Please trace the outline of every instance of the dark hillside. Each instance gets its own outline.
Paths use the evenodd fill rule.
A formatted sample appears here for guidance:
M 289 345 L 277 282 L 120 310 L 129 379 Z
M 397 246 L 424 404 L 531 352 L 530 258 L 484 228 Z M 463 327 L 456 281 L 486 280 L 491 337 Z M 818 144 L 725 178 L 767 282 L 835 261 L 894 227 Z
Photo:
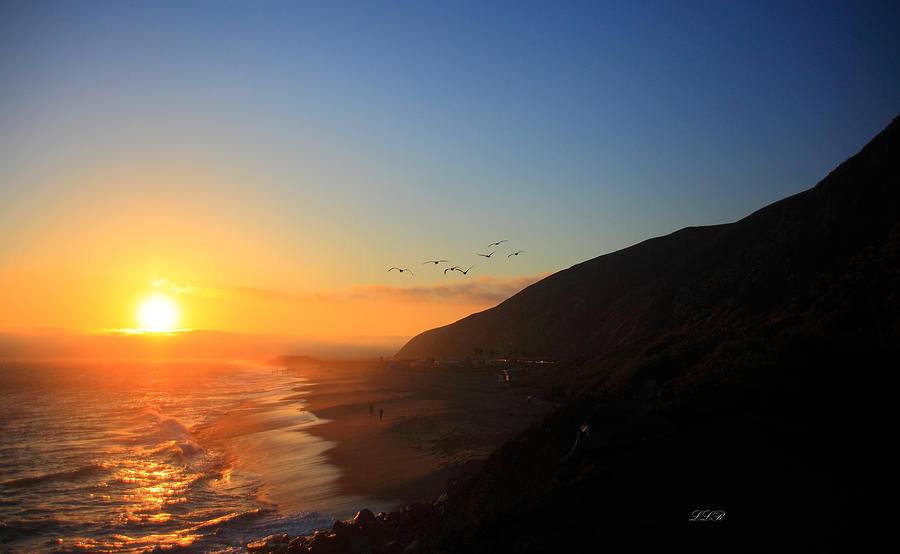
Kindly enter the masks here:
M 550 415 L 492 453 L 479 473 L 451 487 L 443 498 L 399 511 L 336 524 L 332 533 L 291 543 L 296 552 L 433 552 L 458 553 L 531 552 L 853 552 L 879 549 L 895 525 L 889 521 L 893 464 L 894 377 L 900 350 L 900 119 L 811 189 L 771 205 L 733 224 L 687 229 L 585 262 L 540 281 L 495 308 L 413 338 L 398 355 L 465 356 L 476 346 L 559 357 L 562 363 L 538 376 L 549 386 L 567 386 L 567 401 Z M 690 521 L 704 509 L 722 513 L 717 521 Z
M 896 120 L 860 152 L 834 170 L 814 188 L 767 206 L 734 224 L 689 228 L 572 266 L 534 284 L 494 308 L 416 336 L 398 352 L 397 357 L 466 357 L 477 347 L 507 355 L 530 355 L 564 360 L 621 357 L 641 351 L 648 341 L 664 335 L 741 336 L 852 306 L 856 309 L 896 301 L 885 275 L 876 270 L 880 284 L 861 290 L 852 279 L 863 279 L 864 265 L 889 263 L 885 259 L 868 258 L 888 245 L 896 234 L 900 207 L 900 152 L 898 148 L 900 125 Z
M 449 496 L 443 507 L 444 547 L 451 551 L 498 551 L 547 552 L 578 549 L 581 544 L 603 545 L 615 552 L 681 545 L 704 549 L 714 542 L 716 551 L 847 551 L 873 546 L 889 527 L 885 513 L 859 508 L 885 503 L 885 482 L 892 471 L 887 437 L 892 436 L 893 373 L 900 355 L 900 170 L 900 121 L 896 120 L 881 134 L 812 189 L 762 209 L 735 224 L 702 230 L 686 230 L 655 241 L 673 248 L 677 237 L 694 232 L 693 243 L 679 245 L 681 255 L 653 262 L 654 268 L 674 268 L 676 272 L 653 279 L 649 266 L 635 272 L 653 295 L 618 327 L 651 321 L 659 334 L 642 347 L 594 336 L 582 344 L 584 355 L 602 356 L 606 347 L 641 351 L 610 366 L 606 357 L 596 363 L 599 386 L 580 389 L 577 398 L 493 454 L 480 474 Z M 562 271 L 584 274 L 598 266 L 634 269 L 638 252 L 655 244 L 651 242 Z M 713 508 L 727 512 L 723 524 L 689 522 L 692 511 Z M 594 432 L 566 457 L 579 427 L 587 422 Z M 577 371 L 574 362 L 560 371 Z

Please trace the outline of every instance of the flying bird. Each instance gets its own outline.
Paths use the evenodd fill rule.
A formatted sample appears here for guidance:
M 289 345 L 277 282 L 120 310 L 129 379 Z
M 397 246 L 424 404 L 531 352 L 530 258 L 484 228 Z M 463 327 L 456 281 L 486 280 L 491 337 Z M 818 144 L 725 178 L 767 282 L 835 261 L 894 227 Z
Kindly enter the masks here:
M 448 271 L 458 270 L 460 269 L 459 266 L 454 266 L 447 268 L 444 271 L 445 276 Z
M 500 241 L 492 243 L 487 247 L 489 248 L 495 246 L 497 246 L 504 242 L 507 242 L 508 240 L 509 239 L 505 239 Z
M 493 251 L 489 254 L 476 253 L 477 255 L 482 256 L 488 258 L 489 258 L 497 251 Z
M 409 269 L 407 267 L 406 269 L 397 267 L 392 267 L 390 268 L 389 268 L 388 272 L 395 269 L 399 271 L 401 273 L 406 272 L 408 272 L 413 275 L 415 274 Z
M 518 251 L 508 254 L 507 258 L 508 257 L 514 256 L 518 256 L 520 253 L 527 252 L 523 250 L 520 251 Z
M 455 267 L 452 269 L 454 269 L 465 275 L 467 275 L 468 271 L 471 270 L 474 265 L 473 265 L 464 271 L 459 267 Z
M 438 263 L 447 262 L 449 263 L 451 261 L 442 259 L 440 260 L 430 260 L 423 262 L 422 261 L 422 265 L 429 263 L 438 264 Z

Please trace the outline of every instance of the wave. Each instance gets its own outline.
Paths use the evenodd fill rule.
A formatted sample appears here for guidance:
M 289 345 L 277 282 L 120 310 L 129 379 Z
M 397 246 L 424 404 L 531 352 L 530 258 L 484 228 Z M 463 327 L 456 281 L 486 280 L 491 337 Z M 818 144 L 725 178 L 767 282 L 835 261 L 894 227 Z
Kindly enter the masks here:
M 46 482 L 59 481 L 70 481 L 95 474 L 106 470 L 109 466 L 104 463 L 95 463 L 73 469 L 8 480 L 1 483 L 5 486 L 13 488 L 27 487 Z
M 318 530 L 330 529 L 333 525 L 335 520 L 330 514 L 313 511 L 302 511 L 288 514 L 273 514 L 259 520 L 252 526 L 241 530 L 243 537 L 248 540 L 255 540 L 275 533 L 286 533 L 291 536 L 308 535 Z
M 311 534 L 318 530 L 329 529 L 333 526 L 334 518 L 326 513 L 311 511 L 304 511 L 287 514 L 278 514 L 275 510 L 267 508 L 258 508 L 253 510 L 234 512 L 204 522 L 176 533 L 183 536 L 193 536 L 200 535 L 204 537 L 194 545 L 199 545 L 205 542 L 242 548 L 248 542 L 277 533 L 285 533 L 294 536 Z
M 159 416 L 157 423 L 158 428 L 171 436 L 181 438 L 186 437 L 191 435 L 191 432 L 186 425 L 176 418 Z
M 68 519 L 53 517 L 40 517 L 38 518 L 11 518 L 0 523 L 0 552 L 51 552 L 55 554 L 66 551 L 58 537 L 77 533 L 80 528 L 79 522 Z
M 251 510 L 237 511 L 203 521 L 192 526 L 161 534 L 150 534 L 137 537 L 119 533 L 112 534 L 104 538 L 88 539 L 78 542 L 78 551 L 103 551 L 118 550 L 148 552 L 243 552 L 247 543 L 272 534 L 285 532 L 292 536 L 313 534 L 316 530 L 329 529 L 335 520 L 330 515 L 318 512 L 307 511 L 290 514 L 279 514 L 270 508 L 257 508 Z
M 0 467 L 9 460 L 14 472 L 0 472 L 0 514 L 0 551 L 43 552 L 148 552 L 240 552 L 248 542 L 279 532 L 300 535 L 331 527 L 334 518 L 322 512 L 300 512 L 285 514 L 259 491 L 275 486 L 251 462 L 253 457 L 277 461 L 287 454 L 304 453 L 312 447 L 304 442 L 289 441 L 290 449 L 264 432 L 287 431 L 298 424 L 298 414 L 295 407 L 282 399 L 289 384 L 266 373 L 252 376 L 249 392 L 243 375 L 220 386 L 196 389 L 182 394 L 173 383 L 168 396 L 157 397 L 155 386 L 105 389 L 96 395 L 66 389 L 51 400 L 66 408 L 53 418 L 22 411 L 4 429 L 18 432 L 0 435 Z M 276 438 L 294 438 L 295 433 L 283 433 Z M 308 507 L 296 502 L 289 510 Z
M 138 431 L 139 435 L 138 441 L 147 445 L 148 442 L 154 446 L 146 451 L 151 455 L 158 454 L 168 454 L 174 456 L 175 460 L 182 462 L 185 457 L 193 457 L 205 452 L 204 448 L 194 439 L 193 431 L 179 419 L 171 416 L 164 415 L 152 408 L 143 408 L 132 420 L 137 421 L 150 419 L 151 425 L 150 429 L 144 428 Z
M 183 457 L 193 457 L 206 451 L 198 443 L 191 439 L 179 440 L 170 440 L 157 447 L 146 452 L 152 455 L 163 454 L 172 455 L 178 462 L 183 461 Z
M 188 534 L 202 531 L 217 530 L 221 527 L 227 525 L 233 525 L 237 523 L 244 523 L 275 511 L 268 508 L 256 508 L 256 509 L 231 513 L 205 521 L 196 525 L 182 530 L 177 533 L 182 534 Z

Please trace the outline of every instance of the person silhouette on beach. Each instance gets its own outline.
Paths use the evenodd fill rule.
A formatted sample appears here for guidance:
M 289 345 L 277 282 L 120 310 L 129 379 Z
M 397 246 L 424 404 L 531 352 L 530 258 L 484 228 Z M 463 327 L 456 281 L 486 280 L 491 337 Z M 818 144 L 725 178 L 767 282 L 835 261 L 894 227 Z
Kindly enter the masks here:
M 379 420 L 381 420 L 383 419 L 383 415 L 384 411 L 383 408 L 380 408 L 379 411 Z

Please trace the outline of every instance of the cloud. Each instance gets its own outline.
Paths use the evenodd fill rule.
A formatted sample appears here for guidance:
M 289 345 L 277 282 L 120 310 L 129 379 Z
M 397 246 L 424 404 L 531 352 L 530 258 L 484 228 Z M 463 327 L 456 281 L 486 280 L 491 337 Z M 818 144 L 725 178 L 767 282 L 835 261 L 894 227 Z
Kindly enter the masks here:
M 434 302 L 457 303 L 476 305 L 495 304 L 501 302 L 544 277 L 545 275 L 528 277 L 506 278 L 502 279 L 483 276 L 464 282 L 445 285 L 402 287 L 376 285 L 352 287 L 345 295 L 346 299 L 358 300 L 379 299 L 412 302 Z
M 250 287 L 234 287 L 236 288 L 227 289 L 229 293 L 266 300 L 270 300 L 294 302 L 301 302 L 308 301 L 310 297 L 279 290 L 275 289 L 258 288 Z
M 338 302 L 374 300 L 381 301 L 395 301 L 412 303 L 421 302 L 434 302 L 476 305 L 489 305 L 496 304 L 512 296 L 531 284 L 549 275 L 549 273 L 536 276 L 509 278 L 497 278 L 482 276 L 457 283 L 403 287 L 384 285 L 374 285 L 354 286 L 342 290 L 309 294 L 297 294 L 276 289 L 247 287 L 217 288 L 175 284 L 165 279 L 149 282 L 151 286 L 165 290 L 173 294 L 223 297 L 228 296 L 243 296 L 272 301 L 298 303 L 315 302 Z
M 200 287 L 189 285 L 181 285 L 171 282 L 166 279 L 158 279 L 158 280 L 147 282 L 150 286 L 167 291 L 173 294 L 180 295 L 220 296 L 224 294 L 224 290 L 205 287 Z
M 178 295 L 192 295 L 210 297 L 245 296 L 266 300 L 272 300 L 296 302 L 301 302 L 309 298 L 275 289 L 244 287 L 219 288 L 177 284 L 166 279 L 160 279 L 148 282 L 150 286 Z

